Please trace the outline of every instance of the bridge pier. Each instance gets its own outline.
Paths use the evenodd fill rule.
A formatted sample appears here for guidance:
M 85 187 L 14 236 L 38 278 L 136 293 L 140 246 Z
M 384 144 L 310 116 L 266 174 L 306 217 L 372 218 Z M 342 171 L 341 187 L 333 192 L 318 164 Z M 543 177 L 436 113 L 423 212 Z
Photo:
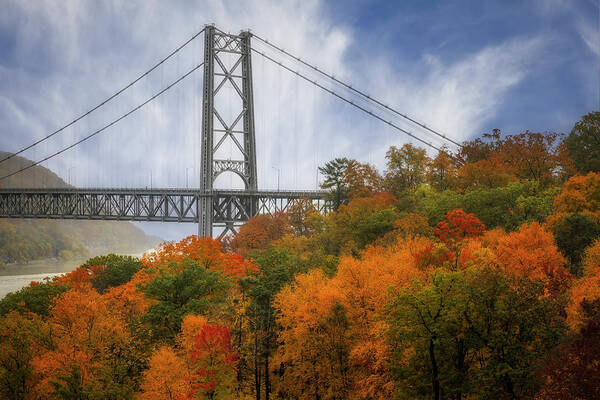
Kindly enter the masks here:
M 226 34 L 213 26 L 206 26 L 205 31 L 203 99 L 201 143 L 201 174 L 200 189 L 202 194 L 213 194 L 215 180 L 222 172 L 231 172 L 240 176 L 248 191 L 257 191 L 257 176 L 251 57 L 250 32 L 243 32 L 239 35 Z M 199 235 L 212 236 L 215 222 L 213 216 L 213 199 L 209 196 L 202 196 L 199 202 Z M 215 99 L 221 92 L 224 86 L 231 87 L 240 100 L 240 108 L 233 111 L 234 118 L 228 121 L 223 111 L 218 109 L 218 105 Z M 230 155 L 229 159 L 219 159 L 219 148 L 225 144 L 230 144 L 235 150 L 235 155 Z M 233 222 L 227 222 L 225 230 L 234 230 Z

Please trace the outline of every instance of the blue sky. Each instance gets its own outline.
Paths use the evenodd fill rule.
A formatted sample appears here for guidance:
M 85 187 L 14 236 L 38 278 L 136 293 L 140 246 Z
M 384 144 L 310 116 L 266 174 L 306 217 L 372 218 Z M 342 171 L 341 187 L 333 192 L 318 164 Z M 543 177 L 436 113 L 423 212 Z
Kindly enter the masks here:
M 507 134 L 526 130 L 567 132 L 582 115 L 599 108 L 599 80 L 598 3 L 591 0 L 458 1 L 308 0 L 216 0 L 165 2 L 158 0 L 116 1 L 49 0 L 42 2 L 3 0 L 0 26 L 0 149 L 14 151 L 40 138 L 109 96 L 195 33 L 206 23 L 214 23 L 227 32 L 249 29 L 454 138 L 465 141 L 497 127 Z M 392 145 L 401 145 L 411 140 L 256 56 L 253 61 L 260 188 L 276 188 L 279 167 L 282 189 L 314 189 L 318 181 L 317 167 L 333 157 L 347 156 L 385 168 L 385 151 Z M 141 111 L 83 145 L 43 164 L 66 179 L 70 170 L 75 186 L 132 187 L 156 186 L 182 187 L 188 170 L 190 186 L 199 180 L 199 137 L 202 78 L 197 73 Z M 201 36 L 171 61 L 113 102 L 46 143 L 23 154 L 34 161 L 59 149 L 115 118 L 159 90 L 203 57 Z M 181 235 L 182 229 L 194 233 L 195 227 L 157 225 L 146 229 L 170 239 Z M 395 119 L 396 124 L 437 144 L 441 143 L 416 126 Z M 240 186 L 232 176 L 220 178 L 217 187 Z M 277 53 L 270 54 L 312 77 L 311 73 Z M 256 39 L 253 44 L 260 50 L 267 50 Z
M 409 70 L 426 55 L 431 55 L 445 62 L 454 62 L 483 48 L 507 41 L 541 37 L 546 47 L 534 61 L 530 73 L 508 92 L 505 100 L 495 108 L 493 114 L 481 127 L 482 132 L 498 127 L 510 134 L 524 130 L 568 132 L 574 123 L 582 114 L 599 109 L 599 83 L 598 2 L 593 0 L 545 0 L 533 1 L 513 0 L 491 1 L 427 1 L 411 0 L 405 1 L 357 0 L 340 2 L 327 2 L 327 12 L 342 24 L 352 26 L 356 37 L 365 45 L 361 47 L 358 43 L 348 51 L 346 57 L 350 60 L 368 57 L 369 52 L 385 53 L 391 62 L 400 64 Z

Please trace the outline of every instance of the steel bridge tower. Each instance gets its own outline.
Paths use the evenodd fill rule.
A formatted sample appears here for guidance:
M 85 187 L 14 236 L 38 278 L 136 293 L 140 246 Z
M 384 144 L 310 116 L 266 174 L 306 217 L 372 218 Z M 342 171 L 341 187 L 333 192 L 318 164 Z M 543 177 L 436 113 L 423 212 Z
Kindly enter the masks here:
M 251 61 L 251 32 L 245 31 L 237 35 L 227 34 L 210 25 L 205 28 L 203 96 L 202 115 L 200 191 L 205 194 L 212 194 L 216 178 L 222 173 L 228 171 L 236 174 L 242 179 L 246 191 L 257 191 L 257 173 L 253 93 Z M 213 200 L 210 196 L 202 196 L 198 202 L 198 211 L 199 221 L 198 234 L 202 236 L 212 236 L 214 223 Z M 229 120 L 224 114 L 223 103 L 218 100 L 225 91 L 226 85 L 233 88 L 236 96 L 235 106 L 228 109 L 230 116 Z M 220 224 L 225 229 L 224 233 L 234 230 L 234 215 L 225 216 L 225 222 Z M 255 215 L 257 206 L 256 201 L 252 200 L 247 206 L 251 215 Z M 227 143 L 234 148 L 235 154 L 230 153 L 227 159 L 223 154 Z

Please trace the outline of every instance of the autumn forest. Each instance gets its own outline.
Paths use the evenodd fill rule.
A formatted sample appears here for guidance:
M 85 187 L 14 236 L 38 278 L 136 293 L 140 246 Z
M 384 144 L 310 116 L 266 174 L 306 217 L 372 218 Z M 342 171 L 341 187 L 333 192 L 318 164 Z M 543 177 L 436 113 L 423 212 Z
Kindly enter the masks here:
M 336 158 L 319 168 L 334 211 L 320 214 L 309 201 L 295 203 L 286 213 L 257 216 L 224 241 L 192 236 L 177 242 L 167 242 L 140 259 L 112 254 L 93 258 L 75 270 L 57 278 L 35 283 L 0 300 L 0 397 L 7 399 L 317 399 L 600 399 L 600 118 L 598 111 L 582 117 L 568 134 L 536 133 L 504 134 L 497 130 L 463 144 L 457 155 L 444 150 L 433 155 L 411 144 L 388 148 L 385 171 L 352 159 Z

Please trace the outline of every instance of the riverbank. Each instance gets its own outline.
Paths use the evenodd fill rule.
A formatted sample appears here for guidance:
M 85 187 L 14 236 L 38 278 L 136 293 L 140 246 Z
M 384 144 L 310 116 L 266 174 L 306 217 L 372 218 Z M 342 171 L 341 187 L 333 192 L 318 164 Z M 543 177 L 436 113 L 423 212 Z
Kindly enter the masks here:
M 83 264 L 90 258 L 99 255 L 108 254 L 112 252 L 108 250 L 93 249 L 88 257 L 84 258 L 69 259 L 51 258 L 39 260 L 35 260 L 25 263 L 11 263 L 0 267 L 0 299 L 12 292 L 17 291 L 35 281 L 41 281 L 47 278 L 52 278 L 71 271 Z M 121 252 L 117 252 L 120 254 L 130 255 L 134 257 L 140 257 L 145 253 L 154 251 L 154 249 L 134 250 L 129 253 Z

